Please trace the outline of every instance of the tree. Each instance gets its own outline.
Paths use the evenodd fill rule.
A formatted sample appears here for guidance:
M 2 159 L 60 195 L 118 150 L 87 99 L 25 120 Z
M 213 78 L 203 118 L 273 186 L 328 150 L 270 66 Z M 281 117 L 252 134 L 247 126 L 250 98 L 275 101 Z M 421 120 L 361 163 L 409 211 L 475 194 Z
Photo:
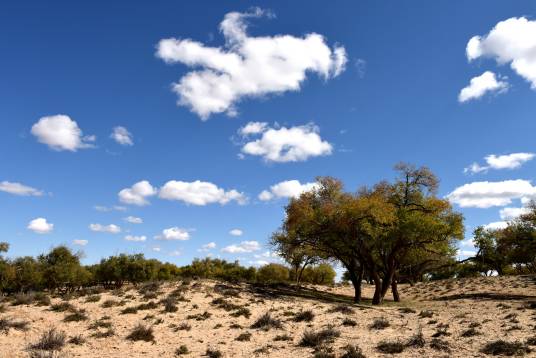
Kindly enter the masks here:
M 80 254 L 73 254 L 70 249 L 65 246 L 59 246 L 52 249 L 48 254 L 39 256 L 38 261 L 41 266 L 43 278 L 43 283 L 46 288 L 53 290 L 57 289 L 67 291 L 71 291 L 78 287 L 86 285 L 91 279 L 89 271 L 80 265 Z
M 282 237 L 277 237 L 280 235 L 286 235 L 281 232 L 277 232 L 272 236 L 271 243 L 275 250 L 292 268 L 291 278 L 299 285 L 302 279 L 303 273 L 306 268 L 317 263 L 321 260 L 318 252 L 315 252 L 313 248 L 307 245 L 295 246 L 292 244 L 292 240 Z
M 288 268 L 280 264 L 270 263 L 259 268 L 257 272 L 257 281 L 264 283 L 279 283 L 283 282 L 288 281 L 289 277 L 289 272 Z

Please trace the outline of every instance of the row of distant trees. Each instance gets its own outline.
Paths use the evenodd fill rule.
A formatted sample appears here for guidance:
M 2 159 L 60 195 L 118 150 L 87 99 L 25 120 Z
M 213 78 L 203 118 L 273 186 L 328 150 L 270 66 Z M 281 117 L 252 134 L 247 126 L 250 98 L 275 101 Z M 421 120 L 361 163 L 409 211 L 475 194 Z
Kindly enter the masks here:
M 293 279 L 292 272 L 288 267 L 278 264 L 269 264 L 259 268 L 242 266 L 237 262 L 228 262 L 224 260 L 207 258 L 203 259 L 194 259 L 191 264 L 181 267 L 168 263 L 163 263 L 155 259 L 146 259 L 143 254 L 134 254 L 130 255 L 122 254 L 103 259 L 97 264 L 85 266 L 80 263 L 81 253 L 75 253 L 66 246 L 59 246 L 52 249 L 46 254 L 40 255 L 36 258 L 30 256 L 20 257 L 11 260 L 4 258 L 0 255 L 0 293 L 11 293 L 47 290 L 51 292 L 67 293 L 87 287 L 102 286 L 106 288 L 119 288 L 126 284 L 137 284 L 149 281 L 172 280 L 182 278 L 210 278 L 236 282 L 240 281 L 270 283 L 288 282 Z M 331 266 L 324 264 L 320 264 L 309 267 L 303 281 L 316 284 L 334 284 L 335 272 Z M 8 243 L 0 243 L 0 254 L 8 251 L 9 247 Z

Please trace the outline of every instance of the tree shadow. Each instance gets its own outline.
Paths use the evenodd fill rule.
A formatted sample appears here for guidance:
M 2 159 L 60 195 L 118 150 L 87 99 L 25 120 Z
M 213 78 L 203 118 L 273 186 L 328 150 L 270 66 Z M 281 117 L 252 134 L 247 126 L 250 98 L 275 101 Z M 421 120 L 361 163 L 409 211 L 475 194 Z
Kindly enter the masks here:
M 359 304 L 355 304 L 352 296 L 317 290 L 313 288 L 303 287 L 299 287 L 295 285 L 283 284 L 268 284 L 264 285 L 258 284 L 252 284 L 250 288 L 251 293 L 265 298 L 274 299 L 285 297 L 298 297 L 333 304 L 342 304 L 356 306 L 366 308 L 373 308 L 371 298 L 363 298 Z
M 532 300 L 536 299 L 536 296 L 532 295 L 503 294 L 499 293 L 491 293 L 486 292 L 482 293 L 464 293 L 438 297 L 432 300 L 439 301 L 445 301 L 466 299 L 479 300 L 495 300 L 499 301 L 518 300 Z

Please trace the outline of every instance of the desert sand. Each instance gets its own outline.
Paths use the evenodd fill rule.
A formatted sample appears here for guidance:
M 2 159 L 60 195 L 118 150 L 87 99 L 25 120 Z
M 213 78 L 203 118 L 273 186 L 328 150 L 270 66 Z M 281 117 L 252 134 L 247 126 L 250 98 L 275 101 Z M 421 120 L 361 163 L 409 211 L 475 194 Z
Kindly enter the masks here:
M 367 300 L 361 305 L 351 304 L 352 286 L 322 287 L 305 286 L 301 291 L 294 288 L 261 288 L 243 284 L 236 285 L 209 280 L 169 283 L 140 292 L 139 287 L 127 287 L 69 299 L 52 297 L 51 306 L 27 305 L 13 305 L 8 300 L 3 303 L 0 318 L 13 322 L 28 321 L 27 329 L 10 328 L 0 332 L 0 358 L 40 356 L 73 357 L 175 357 L 178 347 L 185 345 L 189 353 L 180 356 L 191 357 L 205 356 L 207 349 L 221 352 L 223 357 L 311 357 L 319 351 L 342 357 L 346 345 L 358 345 L 366 357 L 396 356 L 401 357 L 482 357 L 487 355 L 480 352 L 485 344 L 498 339 L 523 342 L 535 336 L 536 304 L 536 278 L 527 276 L 455 279 L 401 286 L 402 303 L 394 303 L 388 299 L 382 307 L 371 306 Z M 29 348 L 52 326 L 66 335 L 66 342 L 63 348 L 52 354 Z M 329 327 L 336 335 L 316 348 L 304 346 L 301 341 L 305 331 L 316 332 Z M 132 341 L 126 338 L 138 323 L 153 328 L 154 339 L 150 341 Z M 397 342 L 404 345 L 402 352 L 394 355 L 381 353 L 376 346 L 382 341 Z M 252 328 L 253 324 L 265 313 L 281 323 L 280 327 Z M 159 301 L 171 293 L 177 308 L 177 312 L 165 312 L 164 304 Z M 72 313 L 72 309 L 83 310 L 87 319 L 65 323 L 64 318 Z M 50 309 L 65 301 L 71 304 L 70 310 L 60 312 Z M 134 313 L 121 314 L 125 308 L 148 304 Z M 425 342 L 407 343 L 420 331 Z M 364 297 L 372 297 L 372 286 L 365 285 Z M 69 338 L 80 336 L 86 342 L 70 343 Z M 297 314 L 310 310 L 314 314 Z

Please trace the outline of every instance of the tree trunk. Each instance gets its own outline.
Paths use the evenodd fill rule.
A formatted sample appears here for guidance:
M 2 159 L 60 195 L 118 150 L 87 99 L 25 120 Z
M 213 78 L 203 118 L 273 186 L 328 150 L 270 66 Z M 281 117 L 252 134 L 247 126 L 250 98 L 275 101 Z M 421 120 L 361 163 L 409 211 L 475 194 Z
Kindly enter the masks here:
M 392 280 L 391 287 L 394 301 L 396 302 L 400 302 L 400 297 L 397 286 L 397 280 L 396 278 Z
M 362 285 L 363 272 L 363 268 L 361 265 L 360 268 L 355 273 L 353 270 L 349 271 L 350 279 L 354 287 L 354 303 L 358 303 L 361 301 L 362 291 L 361 287 Z
M 375 290 L 372 302 L 373 305 L 378 305 L 382 303 L 383 299 L 383 297 L 381 293 L 382 291 L 382 281 L 380 277 L 377 272 L 373 271 L 371 274 L 373 280 L 375 285 Z

